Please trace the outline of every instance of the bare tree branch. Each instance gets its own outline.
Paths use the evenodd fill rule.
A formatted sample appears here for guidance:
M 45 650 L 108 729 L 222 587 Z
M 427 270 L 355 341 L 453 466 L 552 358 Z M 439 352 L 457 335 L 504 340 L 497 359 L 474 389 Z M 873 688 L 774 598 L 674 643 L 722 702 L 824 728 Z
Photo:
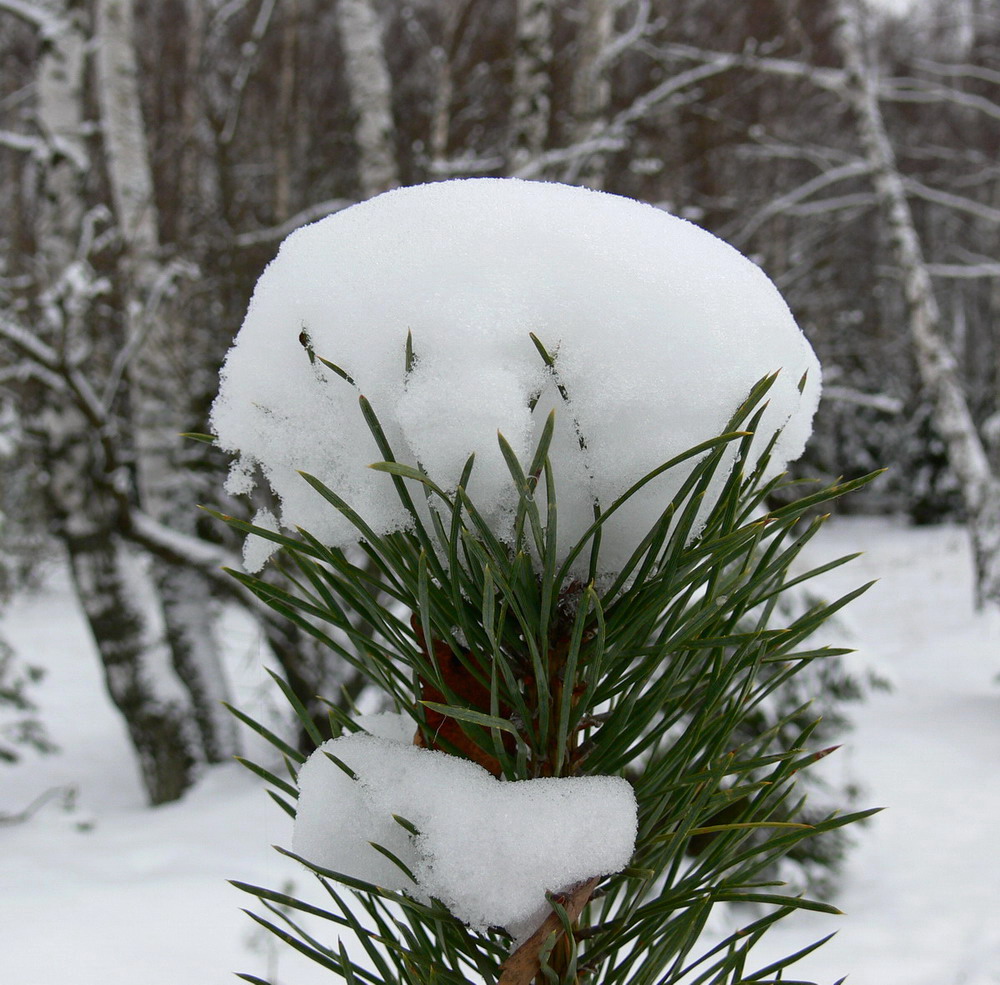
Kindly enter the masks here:
M 1000 263 L 987 262 L 976 264 L 927 264 L 927 270 L 933 276 L 942 278 L 961 279 L 975 279 L 996 278 L 1000 277 Z
M 904 408 L 904 402 L 898 398 L 882 394 L 872 394 L 863 392 L 851 387 L 833 384 L 825 384 L 823 388 L 822 399 L 859 406 L 871 408 L 893 416 L 901 414 Z
M 721 70 L 736 68 L 753 69 L 788 78 L 803 79 L 825 90 L 842 93 L 846 83 L 846 76 L 842 70 L 815 66 L 808 63 L 759 55 L 747 51 L 739 53 L 725 52 L 672 43 L 657 46 L 651 53 L 657 58 L 678 58 L 721 66 Z
M 915 67 L 932 74 L 964 78 L 970 78 L 993 83 L 1000 84 L 1000 72 L 980 66 L 965 64 L 946 64 L 923 59 L 919 59 L 914 62 Z
M 234 245 L 241 248 L 247 248 L 262 245 L 283 239 L 293 231 L 301 226 L 342 210 L 356 203 L 349 199 L 332 199 L 310 205 L 279 224 L 237 234 L 233 238 Z
M 868 162 L 859 160 L 825 171 L 766 204 L 746 221 L 732 236 L 736 244 L 745 243 L 763 225 L 770 219 L 811 197 L 814 193 L 842 181 L 870 174 L 871 168 Z
M 944 206 L 951 209 L 969 214 L 979 219 L 995 224 L 1000 222 L 1000 209 L 978 202 L 974 200 L 937 189 L 932 188 L 913 178 L 905 178 L 904 183 L 908 194 L 913 197 Z
M 46 38 L 54 38 L 68 28 L 66 22 L 44 7 L 24 0 L 0 0 L 0 12 L 7 12 L 18 17 L 35 28 Z
M 241 59 L 230 87 L 231 98 L 219 139 L 222 144 L 227 145 L 232 142 L 239 120 L 243 99 L 249 79 L 258 60 L 261 42 L 265 36 L 276 6 L 276 0 L 262 0 L 252 28 L 250 39 L 241 46 Z
M 37 137 L 17 133 L 5 130 L 0 130 L 0 146 L 32 154 L 37 157 L 43 157 L 47 151 L 47 147 L 44 141 Z
M 922 103 L 947 102 L 977 111 L 991 118 L 1000 120 L 1000 104 L 979 95 L 928 81 L 912 78 L 898 79 L 885 79 L 880 84 L 878 93 L 880 101 Z
M 624 54 L 633 48 L 646 34 L 650 27 L 650 13 L 651 7 L 650 0 L 638 0 L 634 17 L 630 26 L 613 40 L 600 54 L 597 59 L 596 66 L 599 70 L 605 70 Z

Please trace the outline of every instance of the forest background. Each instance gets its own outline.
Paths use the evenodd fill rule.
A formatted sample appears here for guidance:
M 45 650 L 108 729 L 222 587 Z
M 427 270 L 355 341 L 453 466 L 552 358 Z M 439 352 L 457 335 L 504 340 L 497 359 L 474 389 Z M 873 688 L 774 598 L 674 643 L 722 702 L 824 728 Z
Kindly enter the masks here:
M 288 231 L 392 187 L 459 176 L 500 175 L 583 184 L 650 202 L 697 222 L 755 259 L 778 285 L 824 365 L 825 389 L 812 443 L 796 472 L 831 479 L 889 466 L 887 477 L 843 503 L 842 509 L 900 515 L 919 525 L 952 518 L 969 526 L 981 601 L 1000 601 L 1000 361 L 998 229 L 1000 218 L 1000 4 L 995 0 L 927 0 L 898 15 L 840 0 L 412 0 L 162 0 L 0 0 L 0 189 L 0 456 L 0 588 L 6 594 L 31 583 L 40 557 L 62 554 L 104 668 L 107 690 L 125 722 L 151 804 L 180 798 L 208 764 L 225 761 L 241 749 L 234 720 L 220 708 L 232 689 L 223 667 L 220 621 L 227 604 L 244 608 L 295 691 L 308 705 L 318 693 L 357 695 L 358 682 L 304 633 L 258 607 L 220 568 L 238 562 L 239 544 L 196 506 L 208 502 L 240 517 L 267 503 L 232 502 L 221 492 L 226 463 L 209 445 L 180 439 L 181 432 L 204 431 L 221 361 L 241 321 L 255 280 Z M 44 726 L 30 714 L 33 674 L 5 649 L 0 667 L 4 755 L 46 745 Z

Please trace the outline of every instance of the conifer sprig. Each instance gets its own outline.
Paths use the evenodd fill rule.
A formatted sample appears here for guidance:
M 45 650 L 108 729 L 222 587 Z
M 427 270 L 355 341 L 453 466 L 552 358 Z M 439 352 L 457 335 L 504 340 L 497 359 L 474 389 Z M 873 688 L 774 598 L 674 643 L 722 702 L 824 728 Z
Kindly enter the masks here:
M 774 982 L 815 945 L 751 973 L 749 951 L 774 922 L 799 909 L 839 912 L 774 883 L 769 875 L 794 847 L 873 813 L 832 814 L 805 822 L 797 779 L 824 751 L 811 750 L 801 707 L 757 735 L 740 727 L 777 689 L 810 663 L 844 653 L 813 639 L 825 620 L 868 586 L 786 619 L 777 603 L 784 593 L 850 558 L 800 572 L 792 567 L 823 522 L 817 507 L 866 483 L 872 476 L 827 486 L 771 511 L 765 505 L 784 480 L 766 476 L 767 454 L 754 454 L 764 438 L 754 432 L 773 376 L 758 384 L 721 434 L 652 471 L 604 508 L 564 559 L 557 555 L 558 481 L 547 455 L 555 426 L 550 414 L 530 461 L 523 465 L 500 435 L 516 501 L 511 540 L 498 539 L 466 490 L 475 465 L 470 459 L 455 490 L 441 489 L 419 467 L 397 462 L 372 405 L 360 396 L 361 409 L 384 458 L 371 467 L 388 475 L 411 518 L 411 529 L 380 536 L 332 490 L 312 475 L 303 479 L 355 525 L 369 567 L 301 531 L 294 538 L 226 517 L 232 527 L 274 541 L 295 590 L 279 589 L 263 578 L 233 572 L 252 592 L 346 659 L 413 721 L 424 745 L 491 764 L 507 780 L 594 774 L 626 776 L 639 803 L 639 836 L 630 868 L 599 880 L 575 921 L 555 896 L 553 931 L 538 948 L 538 981 L 563 985 L 584 981 L 612 985 Z M 436 901 L 430 905 L 300 860 L 312 870 L 329 898 L 324 907 L 239 882 L 271 915 L 254 919 L 347 982 L 453 983 L 518 981 L 507 959 L 511 941 L 505 931 L 473 932 Z M 574 561 L 599 543 L 601 528 L 642 489 L 675 468 L 688 473 L 652 528 L 618 574 L 606 581 L 573 579 Z M 762 912 L 737 933 L 705 948 L 703 934 L 712 906 L 747 902 Z M 331 939 L 349 929 L 360 941 L 369 963 L 351 960 L 343 946 L 314 937 L 317 921 L 331 924 Z M 293 811 L 294 786 L 261 766 L 251 766 L 286 810 Z M 292 765 L 302 757 L 244 713 L 237 713 Z M 315 742 L 325 739 L 287 686 L 282 688 Z M 348 714 L 331 705 L 329 735 L 355 728 Z

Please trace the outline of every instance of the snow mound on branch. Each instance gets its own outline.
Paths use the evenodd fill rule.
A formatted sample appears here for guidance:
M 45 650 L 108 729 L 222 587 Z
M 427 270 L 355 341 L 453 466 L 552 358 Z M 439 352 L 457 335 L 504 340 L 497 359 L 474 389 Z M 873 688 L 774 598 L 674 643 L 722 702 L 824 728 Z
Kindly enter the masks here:
M 428 901 L 433 897 L 442 901 L 456 917 L 476 928 L 505 927 L 517 938 L 527 937 L 550 911 L 544 892 L 558 892 L 591 877 L 620 871 L 631 859 L 637 830 L 636 802 L 630 784 L 620 777 L 600 776 L 500 781 L 472 761 L 361 732 L 325 742 L 301 768 L 293 847 L 296 854 L 314 864 Z M 412 871 L 417 885 L 390 859 L 370 846 L 373 842 L 389 850 Z M 357 775 L 355 781 L 325 755 L 329 751 Z M 392 817 L 402 816 L 420 831 L 415 837 Z M 399 730 L 413 732 L 412 722 L 405 720 Z
M 382 458 L 357 406 L 359 390 L 371 401 L 398 461 L 422 466 L 440 486 L 453 491 L 470 454 L 477 456 L 469 492 L 500 537 L 510 537 L 513 488 L 496 439 L 499 429 L 522 460 L 528 459 L 550 409 L 557 410 L 557 430 L 551 453 L 559 497 L 558 530 L 562 558 L 592 522 L 594 500 L 605 507 L 637 480 L 673 456 L 720 433 L 757 380 L 780 369 L 760 426 L 760 448 L 777 428 L 785 428 L 773 454 L 773 474 L 802 453 L 819 397 L 820 370 L 814 355 L 777 290 L 759 268 L 725 243 L 691 223 L 630 199 L 564 185 L 507 179 L 466 179 L 396 189 L 290 234 L 258 282 L 247 316 L 224 365 L 211 423 L 222 447 L 237 454 L 229 490 L 244 493 L 258 464 L 280 500 L 282 525 L 303 527 L 328 544 L 345 547 L 359 539 L 355 528 L 296 474 L 306 470 L 337 491 L 380 535 L 410 525 L 389 477 L 366 467 Z M 619 570 L 681 483 L 684 470 L 674 470 L 651 483 L 604 527 L 601 570 Z M 547 370 L 528 333 L 534 333 L 556 360 L 556 375 Z M 304 343 L 352 377 L 356 388 L 312 357 Z M 406 341 L 411 332 L 414 360 L 407 373 Z

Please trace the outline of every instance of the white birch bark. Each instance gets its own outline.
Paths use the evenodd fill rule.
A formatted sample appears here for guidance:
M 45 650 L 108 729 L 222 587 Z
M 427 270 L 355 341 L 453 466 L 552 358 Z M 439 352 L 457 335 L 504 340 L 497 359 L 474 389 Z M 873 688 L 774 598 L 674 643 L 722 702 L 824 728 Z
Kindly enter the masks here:
M 359 181 L 363 197 L 367 198 L 399 185 L 399 177 L 393 140 L 392 86 L 386 59 L 378 15 L 371 0 L 337 0 L 336 11 L 351 107 L 355 115 L 355 139 L 359 157 Z
M 921 379 L 933 400 L 936 413 L 935 424 L 947 445 L 949 462 L 960 482 L 973 543 L 979 600 L 1000 604 L 1000 479 L 991 471 L 989 459 L 970 412 L 955 359 L 946 342 L 946 333 L 892 145 L 887 133 L 878 100 L 877 80 L 865 56 L 857 6 L 853 0 L 840 0 L 838 37 L 846 73 L 845 93 L 855 112 L 862 146 L 871 167 L 873 181 L 903 283 L 908 312 L 908 326 Z
M 86 481 L 94 466 L 92 445 L 81 432 L 86 427 L 64 410 L 53 413 L 47 438 L 51 450 L 46 491 L 52 501 L 60 538 L 67 548 L 74 585 L 100 655 L 108 693 L 124 719 L 137 759 L 143 784 L 152 805 L 178 799 L 193 782 L 197 742 L 189 698 L 174 672 L 155 613 L 156 591 L 143 560 L 132 553 L 121 534 L 118 505 L 105 484 Z M 71 426 L 61 434 L 56 430 L 67 423 Z
M 553 0 L 517 0 L 513 84 L 513 96 L 509 125 L 509 172 L 516 174 L 541 155 L 549 134 L 551 99 L 550 65 L 552 60 L 552 32 Z
M 125 247 L 123 267 L 128 364 L 125 368 L 134 420 L 140 500 L 155 518 L 191 533 L 197 510 L 192 486 L 181 461 L 178 433 L 185 428 L 177 413 L 175 366 L 184 353 L 183 335 L 164 318 L 158 296 L 169 275 L 160 262 L 159 229 L 148 140 L 141 109 L 132 0 L 97 0 L 95 12 L 96 76 L 105 159 L 115 212 Z M 235 723 L 220 704 L 228 696 L 211 596 L 202 574 L 156 561 L 153 568 L 164 616 L 166 638 L 176 671 L 188 689 L 206 761 L 223 762 L 237 750 Z
M 82 181 L 90 165 L 84 134 L 85 115 L 83 96 L 86 41 L 78 12 L 62 9 L 55 32 L 50 34 L 44 52 L 38 60 L 36 118 L 37 124 L 48 146 L 48 158 L 43 179 L 43 199 L 38 212 L 36 234 L 39 240 L 39 260 L 48 268 L 43 275 L 50 282 L 55 281 L 69 265 L 75 254 L 75 239 L 79 234 L 85 210 L 85 201 L 82 194 Z
M 611 96 L 611 84 L 606 69 L 606 60 L 612 39 L 615 6 L 611 0 L 585 0 L 583 8 L 583 20 L 577 42 L 577 54 L 571 94 L 571 105 L 574 122 L 574 143 L 583 144 L 598 137 L 607 126 Z M 566 176 L 567 180 L 597 189 L 602 188 L 605 180 L 606 155 L 598 149 L 587 156 L 580 158 Z
M 52 0 L 44 5 L 0 3 L 0 12 L 14 13 L 34 24 L 44 37 L 36 67 L 35 121 L 49 151 L 38 163 L 36 295 L 42 316 L 31 332 L 5 323 L 4 334 L 40 371 L 47 384 L 47 397 L 37 405 L 22 408 L 39 440 L 42 471 L 40 491 L 46 498 L 54 532 L 66 549 L 74 584 L 101 659 L 110 696 L 123 715 L 138 758 L 143 783 L 153 804 L 177 798 L 191 783 L 193 763 L 189 705 L 167 662 L 146 591 L 135 591 L 147 579 L 134 565 L 122 535 L 119 471 L 114 452 L 114 430 L 93 387 L 73 362 L 75 353 L 88 347 L 86 332 L 95 279 L 88 262 L 86 175 L 90 165 L 86 141 L 85 58 L 89 44 L 78 4 Z

